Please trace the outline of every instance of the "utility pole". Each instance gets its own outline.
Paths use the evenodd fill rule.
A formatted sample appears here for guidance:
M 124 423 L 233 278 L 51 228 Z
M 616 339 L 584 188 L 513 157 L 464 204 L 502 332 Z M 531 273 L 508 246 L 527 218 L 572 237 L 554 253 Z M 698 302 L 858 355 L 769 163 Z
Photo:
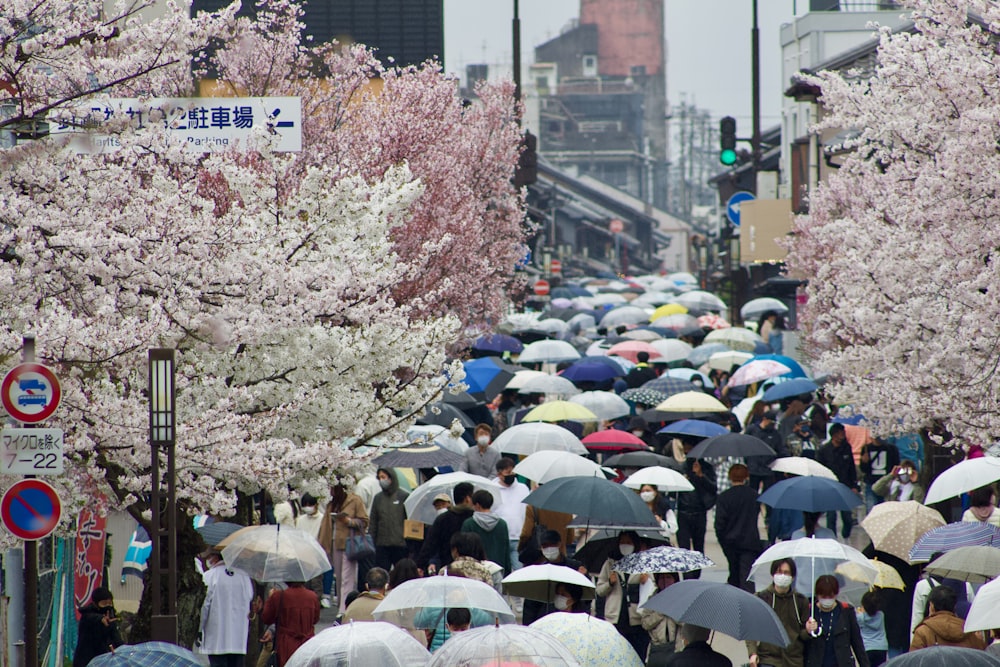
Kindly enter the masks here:
M 758 20 L 758 0 L 753 0 L 752 7 L 752 61 L 752 135 L 752 166 L 753 190 L 756 195 L 757 179 L 757 174 L 761 166 L 761 117 L 760 66 L 760 42 Z

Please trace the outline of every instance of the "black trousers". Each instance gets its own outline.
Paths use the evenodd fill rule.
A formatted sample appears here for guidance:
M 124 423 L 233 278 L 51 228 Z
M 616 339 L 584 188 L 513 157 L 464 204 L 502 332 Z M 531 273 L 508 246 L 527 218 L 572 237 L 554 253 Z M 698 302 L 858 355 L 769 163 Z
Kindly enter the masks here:
M 376 546 L 375 561 L 376 566 L 385 569 L 388 573 L 396 563 L 404 558 L 408 557 L 409 552 L 407 546 Z M 359 587 L 363 586 L 363 580 L 359 579 L 358 583 Z
M 755 592 L 754 583 L 747 580 L 753 563 L 760 554 L 759 548 L 755 550 L 743 549 L 727 545 L 720 545 L 728 562 L 729 574 L 727 581 L 730 585 L 743 589 L 751 593 Z
M 707 517 L 705 512 L 694 513 L 678 512 L 677 517 L 678 524 L 677 539 L 677 546 L 682 548 L 691 549 L 704 553 L 704 549 L 707 524 Z M 684 573 L 684 579 L 695 579 L 700 578 L 700 570 Z

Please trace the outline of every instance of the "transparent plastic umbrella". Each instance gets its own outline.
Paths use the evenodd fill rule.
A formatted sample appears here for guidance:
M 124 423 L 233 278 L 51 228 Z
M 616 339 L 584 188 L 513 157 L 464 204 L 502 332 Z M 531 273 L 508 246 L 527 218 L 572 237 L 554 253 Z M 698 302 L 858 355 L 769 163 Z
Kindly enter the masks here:
M 588 577 L 573 569 L 565 566 L 547 563 L 540 565 L 529 565 L 513 572 L 502 580 L 504 594 L 550 603 L 554 601 L 555 589 L 559 583 L 566 583 L 580 586 L 583 590 L 582 599 L 587 600 L 593 599 L 595 595 L 595 585 Z
M 221 543 L 223 559 L 229 567 L 243 570 L 254 579 L 261 582 L 304 582 L 318 576 L 332 568 L 326 552 L 316 539 L 303 530 L 272 525 L 247 527 L 232 534 Z
M 439 575 L 406 581 L 389 591 L 373 612 L 374 618 L 401 627 L 419 629 L 425 625 L 430 629 L 436 628 L 437 618 L 429 624 L 420 624 L 420 618 L 433 618 L 433 614 L 421 614 L 424 610 L 444 609 L 458 607 L 479 609 L 494 617 L 501 624 L 513 623 L 516 617 L 507 602 L 493 587 L 480 581 L 463 577 Z
M 611 392 L 603 391 L 588 391 L 571 397 L 569 401 L 586 407 L 603 420 L 610 420 L 630 414 L 631 409 L 628 403 L 621 397 Z
M 328 628 L 303 643 L 286 662 L 284 667 L 350 667 L 354 665 L 378 665 L 382 667 L 424 667 L 431 654 L 410 634 L 396 626 L 383 622 L 352 622 Z
M 845 563 L 851 563 L 851 576 L 849 580 L 842 574 L 837 578 L 842 582 L 837 598 L 855 605 L 859 604 L 861 595 L 875 583 L 879 573 L 876 566 L 858 550 L 832 539 L 800 538 L 793 540 L 779 542 L 764 551 L 754 562 L 751 568 L 749 579 L 755 582 L 757 590 L 764 590 L 771 582 L 770 565 L 773 561 L 791 557 L 796 564 L 797 574 L 795 584 L 797 591 L 812 600 L 814 583 L 817 577 L 824 574 L 837 575 L 837 568 Z
M 565 451 L 543 450 L 531 454 L 517 464 L 514 468 L 515 473 L 533 481 L 543 484 L 558 478 L 578 476 L 588 477 L 605 476 L 600 465 L 582 456 Z
M 482 627 L 455 634 L 442 645 L 427 664 L 427 667 L 500 667 L 504 665 L 514 665 L 542 667 L 581 667 L 579 662 L 570 650 L 552 635 L 537 629 L 516 625 L 503 625 L 496 627 Z
M 404 502 L 408 518 L 427 524 L 432 524 L 437 516 L 437 512 L 433 506 L 434 497 L 442 492 L 452 496 L 455 487 L 458 483 L 465 482 L 473 484 L 475 490 L 486 490 L 494 497 L 494 509 L 502 503 L 501 488 L 499 483 L 477 475 L 461 472 L 439 474 L 420 485 L 408 496 Z
M 493 446 L 501 452 L 507 454 L 528 455 L 537 451 L 548 450 L 560 450 L 582 455 L 586 455 L 588 451 L 581 441 L 569 430 L 557 425 L 543 422 L 521 423 L 505 430 L 494 441 Z

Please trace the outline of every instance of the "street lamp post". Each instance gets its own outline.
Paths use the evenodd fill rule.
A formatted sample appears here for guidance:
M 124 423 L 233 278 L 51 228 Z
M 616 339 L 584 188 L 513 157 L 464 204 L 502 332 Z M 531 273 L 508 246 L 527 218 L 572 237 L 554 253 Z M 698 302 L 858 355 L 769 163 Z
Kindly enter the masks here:
M 175 451 L 175 373 L 174 350 L 161 348 L 148 350 L 149 402 L 149 427 L 151 454 L 151 536 L 152 540 L 151 593 L 151 640 L 176 643 L 178 638 L 177 613 L 177 541 Z M 162 451 L 166 465 L 166 490 L 165 507 L 161 507 L 161 488 L 160 457 Z M 161 589 L 163 574 L 167 574 L 166 612 Z M 163 540 L 166 536 L 166 563 L 163 562 Z

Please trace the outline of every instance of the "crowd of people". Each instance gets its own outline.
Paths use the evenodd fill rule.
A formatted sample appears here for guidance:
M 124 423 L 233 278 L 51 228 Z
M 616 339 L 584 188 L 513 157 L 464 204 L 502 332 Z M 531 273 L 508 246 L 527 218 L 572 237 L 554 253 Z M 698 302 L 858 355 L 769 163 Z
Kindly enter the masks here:
M 548 614 L 562 612 L 592 614 L 612 624 L 646 665 L 730 664 L 707 645 L 707 629 L 682 625 L 642 604 L 682 579 L 699 578 L 701 571 L 622 573 L 615 564 L 628 555 L 668 544 L 704 553 L 708 531 L 713 530 L 728 566 L 727 583 L 756 594 L 776 613 L 791 640 L 787 647 L 749 640 L 745 648 L 752 667 L 874 667 L 903 652 L 930 646 L 967 646 L 1000 654 L 1000 645 L 981 633 L 965 633 L 962 620 L 976 592 L 964 582 L 922 575 L 917 567 L 901 562 L 898 568 L 907 585 L 906 591 L 871 589 L 856 607 L 838 599 L 842 580 L 827 573 L 809 582 L 810 598 L 796 591 L 798 567 L 792 558 L 770 562 L 770 584 L 758 591 L 749 576 L 752 564 L 769 544 L 806 537 L 852 541 L 859 518 L 854 511 L 806 512 L 766 507 L 757 502 L 760 494 L 789 475 L 770 468 L 776 458 L 796 456 L 812 459 L 831 470 L 839 482 L 863 499 L 865 511 L 885 501 L 924 501 L 920 461 L 890 441 L 868 437 L 860 447 L 851 443 L 836 407 L 819 392 L 786 397 L 777 402 L 753 401 L 758 385 L 732 387 L 728 380 L 735 367 L 725 370 L 709 368 L 691 386 L 719 399 L 731 412 L 712 415 L 712 421 L 765 442 L 775 455 L 718 459 L 688 457 L 701 438 L 660 434 L 664 422 L 650 422 L 640 415 L 654 406 L 635 402 L 631 414 L 598 422 L 563 422 L 559 424 L 581 437 L 597 428 L 632 432 L 690 482 L 694 491 L 666 494 L 648 483 L 635 490 L 661 526 L 654 534 L 622 529 L 599 562 L 575 557 L 590 536 L 571 526 L 573 515 L 523 504 L 532 482 L 515 474 L 515 461 L 492 442 L 547 397 L 502 390 L 489 404 L 488 420 L 468 430 L 469 446 L 458 469 L 494 481 L 493 493 L 462 482 L 432 498 L 436 516 L 417 539 L 407 528 L 406 498 L 397 469 L 382 467 L 365 479 L 334 484 L 324 499 L 308 494 L 272 506 L 268 521 L 304 530 L 326 549 L 334 568 L 317 579 L 275 587 L 263 602 L 255 598 L 253 582 L 241 572 L 228 569 L 214 546 L 203 553 L 208 593 L 202 613 L 201 647 L 214 667 L 234 667 L 242 662 L 250 630 L 247 609 L 271 625 L 260 639 L 273 642 L 276 667 L 280 667 L 312 634 L 323 608 L 336 608 L 338 622 L 366 622 L 389 591 L 412 579 L 442 575 L 468 577 L 499 588 L 501 578 L 527 565 L 550 564 L 567 568 L 591 578 L 596 596 L 590 601 L 580 585 L 559 582 L 550 600 L 510 599 L 519 622 L 527 625 Z M 478 608 L 427 609 L 412 636 L 433 652 L 453 634 L 497 620 Z M 621 394 L 661 377 L 667 367 L 641 351 L 628 371 L 605 387 L 587 387 Z M 988 486 L 969 493 L 963 520 L 1000 524 L 995 491 Z M 108 600 L 96 594 L 82 621 L 107 634 L 109 626 L 100 619 Z M 350 552 L 349 540 L 370 534 L 375 553 L 360 558 Z M 768 337 L 780 345 L 781 323 L 769 316 L 760 323 Z M 87 644 L 81 640 L 74 666 L 86 664 Z M 422 469 L 416 475 L 425 482 L 442 470 Z M 618 467 L 619 482 L 635 468 Z

